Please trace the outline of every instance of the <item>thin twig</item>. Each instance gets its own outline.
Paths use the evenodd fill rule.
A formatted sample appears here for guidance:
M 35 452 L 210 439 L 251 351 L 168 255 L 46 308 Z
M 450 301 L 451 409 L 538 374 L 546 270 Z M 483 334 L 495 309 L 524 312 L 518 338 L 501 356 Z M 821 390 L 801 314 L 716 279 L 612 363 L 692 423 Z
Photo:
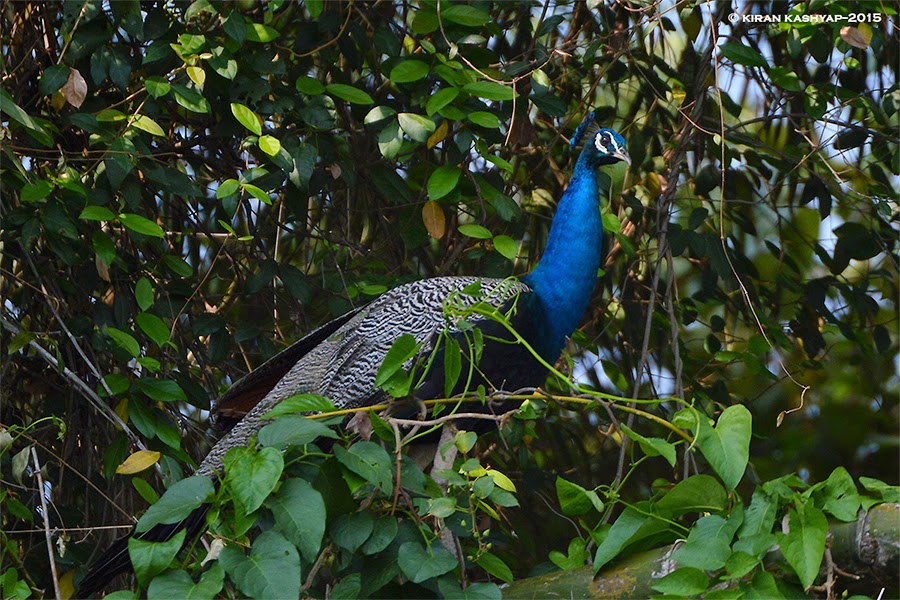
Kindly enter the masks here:
M 38 493 L 42 508 L 42 514 L 44 525 L 45 540 L 47 545 L 48 555 L 56 600 L 61 600 L 62 596 L 59 581 L 49 522 L 48 509 L 44 492 L 44 484 L 41 472 L 41 469 L 36 450 L 32 445 L 31 452 L 34 466 L 38 483 Z

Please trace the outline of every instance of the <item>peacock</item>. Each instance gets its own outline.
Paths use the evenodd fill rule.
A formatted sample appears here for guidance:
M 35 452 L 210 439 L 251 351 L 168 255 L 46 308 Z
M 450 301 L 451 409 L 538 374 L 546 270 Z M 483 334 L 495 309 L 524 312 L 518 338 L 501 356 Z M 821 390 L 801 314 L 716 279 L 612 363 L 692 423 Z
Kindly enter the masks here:
M 314 393 L 330 398 L 337 408 L 368 406 L 385 400 L 385 392 L 375 384 L 379 367 L 397 338 L 410 334 L 421 347 L 420 356 L 433 350 L 443 334 L 463 338 L 463 326 L 447 319 L 448 300 L 459 312 L 483 302 L 509 315 L 509 324 L 544 361 L 539 360 L 524 344 L 517 343 L 501 323 L 474 311 L 467 319 L 469 325 L 483 330 L 485 343 L 477 369 L 477 379 L 449 383 L 455 393 L 462 387 L 483 384 L 492 389 L 512 390 L 542 385 L 548 373 L 544 364 L 554 364 L 561 354 L 567 338 L 577 328 L 591 298 L 602 256 L 602 227 L 598 193 L 598 167 L 622 161 L 631 165 L 624 138 L 618 132 L 598 126 L 592 111 L 578 127 L 571 141 L 572 151 L 584 139 L 584 146 L 578 157 L 571 178 L 557 208 L 543 255 L 534 270 L 521 278 L 508 280 L 459 276 L 424 279 L 396 287 L 365 306 L 355 309 L 315 330 L 238 381 L 216 402 L 214 412 L 220 425 L 231 430 L 221 438 L 198 467 L 195 473 L 217 479 L 222 469 L 224 455 L 232 448 L 245 446 L 267 421 L 263 417 L 284 399 L 302 393 Z M 95 594 L 115 576 L 130 567 L 126 537 L 118 540 L 94 563 L 80 584 L 79 595 Z M 189 541 L 205 527 L 206 507 L 201 507 L 181 523 L 157 526 L 137 536 L 143 539 L 164 542 L 186 527 Z M 447 387 L 440 361 L 435 359 L 413 394 L 421 400 L 443 396 Z

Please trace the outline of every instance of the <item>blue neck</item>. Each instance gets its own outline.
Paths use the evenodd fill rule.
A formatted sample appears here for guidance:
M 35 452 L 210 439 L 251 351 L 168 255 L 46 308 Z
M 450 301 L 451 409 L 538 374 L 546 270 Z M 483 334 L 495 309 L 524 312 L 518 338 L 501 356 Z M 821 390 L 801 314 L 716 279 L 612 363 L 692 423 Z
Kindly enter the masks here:
M 540 261 L 533 271 L 521 279 L 534 290 L 540 309 L 536 324 L 538 336 L 536 349 L 547 362 L 555 362 L 563 349 L 566 337 L 572 334 L 579 324 L 591 297 L 602 258 L 602 224 L 598 199 L 598 178 L 597 165 L 589 162 L 587 152 L 582 152 L 576 165 L 570 182 L 560 201 L 552 223 L 546 248 Z

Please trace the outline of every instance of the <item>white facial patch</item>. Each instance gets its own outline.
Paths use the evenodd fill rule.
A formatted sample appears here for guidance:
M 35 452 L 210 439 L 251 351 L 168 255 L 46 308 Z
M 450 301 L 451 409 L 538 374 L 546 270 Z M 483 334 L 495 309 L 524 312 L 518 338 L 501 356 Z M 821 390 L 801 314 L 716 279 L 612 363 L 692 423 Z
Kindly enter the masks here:
M 615 139 L 605 132 L 602 132 L 595 136 L 595 146 L 597 150 L 605 154 L 618 153 L 620 149 Z M 612 152 L 609 151 L 611 147 Z

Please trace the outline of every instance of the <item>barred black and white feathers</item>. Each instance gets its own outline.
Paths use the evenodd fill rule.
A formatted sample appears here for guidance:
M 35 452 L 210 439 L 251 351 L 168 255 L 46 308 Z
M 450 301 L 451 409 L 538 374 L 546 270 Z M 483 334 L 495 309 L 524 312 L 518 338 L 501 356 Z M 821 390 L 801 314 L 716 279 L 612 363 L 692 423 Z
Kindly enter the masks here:
M 410 334 L 421 347 L 420 354 L 425 355 L 431 351 L 439 334 L 446 329 L 452 335 L 460 332 L 451 318 L 454 311 L 461 311 L 479 302 L 486 302 L 500 308 L 513 299 L 528 307 L 530 288 L 515 280 L 487 279 L 472 277 L 441 277 L 412 282 L 390 290 L 369 304 L 341 318 L 335 327 L 319 329 L 311 335 L 324 338 L 290 364 L 280 363 L 281 375 L 261 400 L 244 414 L 240 394 L 229 391 L 217 403 L 214 411 L 228 419 L 243 417 L 210 452 L 198 468 L 198 474 L 213 475 L 221 469 L 223 457 L 231 448 L 244 445 L 263 425 L 262 418 L 284 399 L 297 394 L 312 393 L 327 397 L 339 408 L 351 408 L 380 403 L 387 395 L 375 385 L 377 372 L 394 341 L 403 335 Z M 279 367 L 273 364 L 267 369 L 267 363 L 237 383 L 232 389 L 246 392 L 268 384 Z M 511 320 L 520 328 L 529 330 L 526 311 Z M 474 315 L 467 319 L 472 326 L 484 325 L 485 318 Z M 487 382 L 501 390 L 508 379 L 500 375 L 496 381 Z M 306 337 L 284 352 L 310 346 Z M 444 386 L 432 381 L 425 398 Z M 463 293 L 473 284 L 480 284 L 480 294 Z M 448 299 L 452 299 L 453 306 L 448 306 Z

